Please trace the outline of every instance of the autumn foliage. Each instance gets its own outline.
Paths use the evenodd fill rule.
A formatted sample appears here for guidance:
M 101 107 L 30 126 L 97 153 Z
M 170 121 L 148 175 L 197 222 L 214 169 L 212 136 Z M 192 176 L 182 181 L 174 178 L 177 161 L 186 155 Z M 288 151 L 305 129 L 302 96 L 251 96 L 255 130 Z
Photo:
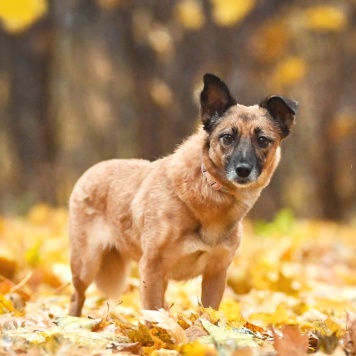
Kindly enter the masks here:
M 356 50 L 355 0 L 325 2 L 272 0 L 268 1 L 244 0 L 172 0 L 168 1 L 88 0 L 63 1 L 51 0 L 2 0 L 0 6 L 0 156 L 3 168 L 0 177 L 0 212 L 24 212 L 36 203 L 65 204 L 76 179 L 89 167 L 101 160 L 114 157 L 155 159 L 173 151 L 177 144 L 194 131 L 198 116 L 197 94 L 201 89 L 203 73 L 216 73 L 227 83 L 238 102 L 247 106 L 270 94 L 280 94 L 298 100 L 301 105 L 293 135 L 283 147 L 283 158 L 274 178 L 254 209 L 255 216 L 270 219 L 279 210 L 287 205 L 299 216 L 351 221 L 356 212 L 356 191 L 354 180 L 356 161 L 356 107 L 354 94 Z
M 356 253 L 355 228 L 317 221 L 296 221 L 288 211 L 281 211 L 272 223 L 246 223 L 244 241 L 230 269 L 228 286 L 220 311 L 202 308 L 199 304 L 199 283 L 195 280 L 184 284 L 174 283 L 168 288 L 168 300 L 171 306 L 169 312 L 140 310 L 138 269 L 132 273 L 128 287 L 120 300 L 108 301 L 93 287 L 89 290 L 83 318 L 70 317 L 66 315 L 71 291 L 68 259 L 67 212 L 63 209 L 52 209 L 45 205 L 37 205 L 23 218 L 0 218 L 0 332 L 0 353 L 33 354 L 38 355 L 64 353 L 68 355 L 89 354 L 112 354 L 120 352 L 127 354 L 188 355 L 266 355 L 276 351 L 280 355 L 302 355 L 312 353 L 341 355 L 356 353 L 356 265 L 354 258 Z

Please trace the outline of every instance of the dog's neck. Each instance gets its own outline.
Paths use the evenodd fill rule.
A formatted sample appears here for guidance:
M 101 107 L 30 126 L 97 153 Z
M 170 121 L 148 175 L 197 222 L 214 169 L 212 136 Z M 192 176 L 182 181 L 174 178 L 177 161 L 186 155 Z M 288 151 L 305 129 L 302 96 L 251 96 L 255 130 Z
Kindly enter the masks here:
M 216 190 L 221 191 L 227 193 L 229 193 L 229 191 L 218 182 L 207 170 L 203 162 L 201 165 L 201 171 L 206 180 L 213 190 Z
M 234 187 L 221 177 L 219 170 L 212 161 L 209 156 L 209 146 L 207 141 L 205 144 L 201 153 L 201 171 L 203 176 L 212 189 L 218 191 L 229 194 L 233 195 Z

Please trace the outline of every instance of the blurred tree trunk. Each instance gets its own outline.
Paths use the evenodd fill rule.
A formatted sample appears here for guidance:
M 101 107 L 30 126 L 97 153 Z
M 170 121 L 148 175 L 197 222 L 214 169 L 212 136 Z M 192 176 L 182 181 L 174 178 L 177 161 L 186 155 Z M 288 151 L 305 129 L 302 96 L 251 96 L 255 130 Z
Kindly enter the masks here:
M 318 140 L 323 143 L 319 147 L 319 163 L 316 165 L 317 169 L 315 173 L 317 180 L 316 190 L 321 210 L 322 217 L 329 220 L 342 220 L 344 213 L 344 205 L 340 193 L 337 187 L 338 173 L 338 154 L 335 145 L 331 144 L 330 135 L 330 128 L 333 122 L 334 117 L 333 116 L 336 110 L 325 110 L 321 115 L 323 122 L 320 128 Z
M 16 162 L 16 176 L 13 183 L 19 187 L 19 195 L 29 191 L 29 203 L 41 200 L 52 203 L 56 202 L 56 192 L 53 180 L 55 176 L 54 167 L 57 151 L 57 130 L 51 104 L 51 75 L 53 59 L 54 35 L 54 24 L 51 8 L 48 15 L 23 33 L 19 34 L 5 34 L 6 43 L 8 50 L 8 68 L 10 79 L 10 91 L 7 120 L 6 124 Z
M 324 85 L 325 91 L 320 90 L 319 94 L 322 99 L 319 104 L 320 108 L 317 132 L 317 140 L 321 143 L 318 146 L 317 156 L 314 163 L 316 182 L 316 190 L 317 196 L 321 210 L 321 216 L 326 219 L 331 220 L 343 220 L 347 215 L 347 211 L 349 205 L 347 201 L 349 197 L 344 197 L 341 184 L 344 165 L 348 166 L 349 159 L 352 163 L 352 157 L 342 156 L 339 146 L 343 147 L 345 139 L 338 136 L 337 129 L 339 124 L 337 114 L 343 106 L 344 98 L 352 97 L 349 86 L 343 84 L 348 82 L 353 72 L 354 59 L 341 46 L 334 56 L 335 68 L 325 75 L 323 80 L 329 85 Z M 328 58 L 332 58 L 332 53 Z
M 173 142 L 178 139 L 176 133 L 171 130 L 169 126 L 172 122 L 173 112 L 172 108 L 163 107 L 157 104 L 153 99 L 151 94 L 154 86 L 157 79 L 163 77 L 167 83 L 165 74 L 166 64 L 161 62 L 150 46 L 146 43 L 140 43 L 135 36 L 135 27 L 137 27 L 137 10 L 140 11 L 138 3 L 148 12 L 167 19 L 174 5 L 175 1 L 169 2 L 160 2 L 154 1 L 149 4 L 144 1 L 139 1 L 135 3 L 129 3 L 119 8 L 117 12 L 117 19 L 118 31 L 124 31 L 125 45 L 127 59 L 131 64 L 134 90 L 133 88 L 134 95 L 132 99 L 137 110 L 137 142 L 138 156 L 143 158 L 152 160 L 158 158 L 169 151 Z M 163 20 L 155 18 L 157 24 L 163 24 Z

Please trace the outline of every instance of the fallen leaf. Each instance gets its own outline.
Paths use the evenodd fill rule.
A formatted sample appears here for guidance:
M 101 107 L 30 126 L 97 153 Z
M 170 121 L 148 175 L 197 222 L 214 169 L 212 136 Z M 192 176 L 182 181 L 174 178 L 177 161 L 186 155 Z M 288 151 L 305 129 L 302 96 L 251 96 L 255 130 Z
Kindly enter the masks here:
M 346 351 L 348 355 L 356 355 L 356 313 L 348 311 L 347 310 L 346 328 L 347 326 L 346 332 L 342 339 L 343 343 L 343 347 L 345 351 Z
M 302 335 L 298 327 L 289 325 L 284 325 L 281 331 L 281 335 L 274 330 L 273 332 L 274 336 L 274 346 L 279 356 L 298 356 L 307 355 L 308 351 L 309 340 L 308 335 Z
M 141 310 L 142 314 L 145 320 L 153 324 L 158 327 L 166 330 L 170 335 L 173 342 L 178 344 L 185 343 L 188 341 L 187 337 L 184 330 L 182 328 L 169 314 L 169 313 L 162 309 L 157 311 L 151 310 Z
M 208 345 L 203 344 L 198 341 L 194 341 L 196 342 L 189 343 L 181 346 L 180 351 L 180 353 L 184 356 L 192 356 L 190 355 L 199 356 L 215 356 L 217 355 L 217 351 L 215 349 Z
M 204 328 L 209 334 L 208 336 L 204 336 L 199 338 L 200 341 L 207 344 L 221 344 L 233 340 L 235 345 L 238 347 L 246 346 L 255 347 L 259 345 L 254 341 L 254 337 L 252 334 L 248 333 L 244 330 L 233 329 L 229 328 L 225 328 L 217 326 L 209 322 L 208 320 L 202 319 L 201 321 Z
M 330 335 L 324 335 L 319 332 L 315 333 L 318 339 L 317 348 L 319 350 L 328 355 L 332 355 L 337 347 L 339 346 L 339 339 L 337 336 L 335 332 Z
M 208 333 L 203 327 L 196 325 L 194 325 L 185 330 L 188 341 L 191 342 L 195 341 L 200 337 L 208 335 Z
M 275 355 L 279 348 L 291 354 L 286 356 L 303 355 L 308 348 L 318 356 L 329 354 L 340 356 L 345 352 L 349 355 L 356 355 L 356 300 L 355 227 L 322 221 L 297 221 L 290 212 L 281 212 L 273 222 L 264 224 L 255 229 L 256 224 L 245 223 L 246 240 L 237 253 L 230 270 L 231 278 L 219 311 L 197 305 L 197 297 L 200 293 L 201 278 L 188 283 L 171 282 L 167 291 L 167 300 L 175 302 L 169 313 L 162 311 L 148 311 L 146 315 L 150 326 L 139 324 L 140 320 L 146 319 L 140 311 L 139 276 L 137 266 L 133 270 L 126 290 L 120 298 L 124 303 L 108 309 L 106 300 L 93 285 L 88 289 L 83 314 L 93 318 L 74 318 L 66 316 L 72 289 L 67 286 L 71 278 L 69 264 L 67 225 L 67 214 L 65 210 L 39 206 L 23 217 L 0 217 L 1 250 L 7 252 L 1 255 L 17 264 L 13 279 L 0 278 L 0 355 L 105 355 L 110 354 L 197 355 L 242 356 Z M 291 336 L 281 328 L 283 324 L 298 326 L 300 332 Z

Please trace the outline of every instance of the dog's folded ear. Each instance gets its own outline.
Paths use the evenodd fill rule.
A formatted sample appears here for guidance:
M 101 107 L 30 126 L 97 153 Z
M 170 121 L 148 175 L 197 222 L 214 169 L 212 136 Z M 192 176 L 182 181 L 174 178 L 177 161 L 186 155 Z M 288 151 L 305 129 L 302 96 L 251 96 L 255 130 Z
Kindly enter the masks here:
M 203 78 L 204 84 L 203 90 L 200 95 L 200 111 L 201 119 L 204 125 L 204 129 L 209 132 L 213 129 L 219 118 L 229 107 L 236 104 L 236 100 L 232 96 L 227 86 L 221 79 L 216 76 L 212 74 L 205 74 Z
M 260 103 L 260 107 L 267 109 L 269 113 L 272 117 L 278 124 L 280 128 L 283 138 L 287 137 L 289 134 L 293 125 L 294 125 L 294 120 L 299 104 L 295 101 L 282 96 L 277 95 L 273 95 L 266 98 Z

